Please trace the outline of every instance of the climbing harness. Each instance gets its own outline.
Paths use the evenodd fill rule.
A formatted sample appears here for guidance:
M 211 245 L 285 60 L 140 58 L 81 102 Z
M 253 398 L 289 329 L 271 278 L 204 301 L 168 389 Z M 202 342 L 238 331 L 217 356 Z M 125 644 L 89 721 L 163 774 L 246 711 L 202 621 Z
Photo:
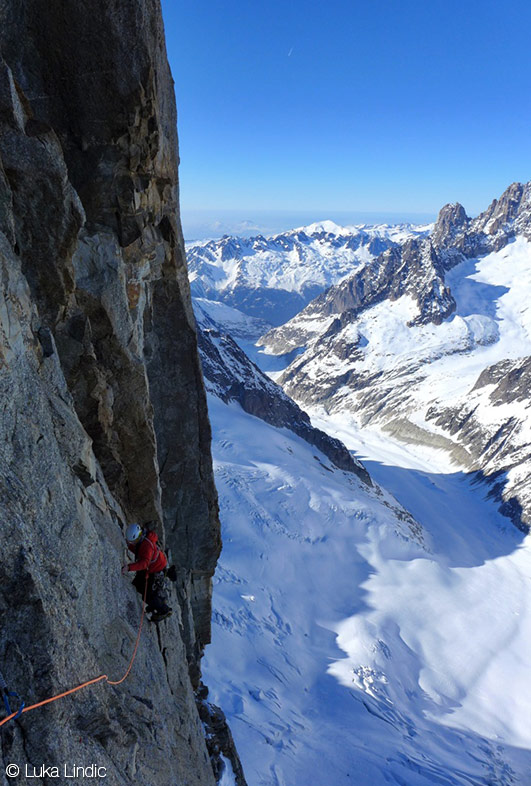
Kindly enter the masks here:
M 10 720 L 15 720 L 23 713 L 52 702 L 78 691 L 85 687 L 104 681 L 110 685 L 117 686 L 124 682 L 131 670 L 136 656 L 141 634 L 145 612 L 147 588 L 148 583 L 146 573 L 146 581 L 144 590 L 141 619 L 132 656 L 127 669 L 125 673 L 121 679 L 113 681 L 105 674 L 80 684 L 75 687 L 37 703 L 28 706 L 22 701 L 18 710 L 14 712 L 11 711 L 9 697 L 21 698 L 17 694 L 8 690 L 7 685 L 1 673 L 0 674 L 0 688 L 3 694 L 5 707 L 8 714 L 4 719 L 0 720 L 0 727 Z

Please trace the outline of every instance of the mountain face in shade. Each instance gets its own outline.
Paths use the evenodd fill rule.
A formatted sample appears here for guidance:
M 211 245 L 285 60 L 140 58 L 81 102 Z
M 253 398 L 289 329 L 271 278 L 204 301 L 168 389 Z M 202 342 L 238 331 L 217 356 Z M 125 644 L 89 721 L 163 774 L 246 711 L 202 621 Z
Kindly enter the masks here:
M 238 403 L 244 411 L 275 427 L 288 429 L 322 452 L 337 468 L 355 474 L 367 485 L 371 485 L 369 474 L 360 462 L 355 459 L 341 442 L 311 425 L 309 416 L 273 381 L 268 377 L 251 361 L 229 333 L 207 316 L 202 313 L 199 337 L 199 347 L 207 390 L 226 403 L 233 401 Z

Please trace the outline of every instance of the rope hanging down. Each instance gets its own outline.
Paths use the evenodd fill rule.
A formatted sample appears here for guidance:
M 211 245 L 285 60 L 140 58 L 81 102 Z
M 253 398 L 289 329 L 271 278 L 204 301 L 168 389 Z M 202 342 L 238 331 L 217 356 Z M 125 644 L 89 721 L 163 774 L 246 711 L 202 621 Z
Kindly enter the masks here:
M 125 681 L 129 674 L 133 665 L 137 652 L 145 614 L 145 605 L 147 592 L 148 578 L 147 572 L 143 598 L 141 618 L 134 649 L 130 662 L 126 671 L 121 679 L 114 681 L 110 680 L 108 675 L 104 674 L 91 680 L 82 683 L 71 689 L 29 706 L 24 706 L 24 701 L 18 710 L 10 714 L 0 721 L 0 727 L 12 719 L 16 718 L 21 714 L 55 701 L 71 694 L 75 693 L 83 688 L 100 682 L 105 681 L 110 685 L 119 685 Z M 14 693 L 8 692 L 6 683 L 0 673 L 0 688 L 3 690 L 6 709 L 10 709 L 7 696 L 14 696 L 18 698 L 18 694 Z

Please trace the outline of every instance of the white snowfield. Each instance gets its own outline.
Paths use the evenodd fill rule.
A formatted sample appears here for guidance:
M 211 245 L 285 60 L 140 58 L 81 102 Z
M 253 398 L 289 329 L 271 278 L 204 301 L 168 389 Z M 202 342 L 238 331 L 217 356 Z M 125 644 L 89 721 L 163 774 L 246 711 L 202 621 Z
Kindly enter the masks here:
M 528 674 L 531 639 L 531 543 L 483 498 L 484 487 L 475 486 L 438 451 L 394 444 L 374 430 L 360 430 L 344 416 L 334 415 L 315 423 L 355 448 L 375 478 L 415 515 L 421 530 L 386 491 L 366 489 L 356 478 L 334 468 L 325 457 L 289 432 L 276 429 L 213 396 L 209 397 L 217 487 L 219 491 L 224 545 L 215 580 L 213 643 L 208 647 L 203 669 L 213 700 L 225 708 L 250 786 L 506 786 L 531 784 L 531 681 Z
M 218 786 L 237 786 L 236 779 L 230 760 L 229 760 L 221 754 L 221 758 L 224 764 L 224 768 L 222 773 L 221 778 L 218 782 Z
M 417 659 L 417 681 L 423 695 L 423 715 L 448 727 L 472 731 L 499 743 L 524 748 L 531 757 L 531 728 L 529 722 L 531 690 L 527 652 L 531 638 L 531 538 L 523 536 L 483 498 L 484 486 L 471 486 L 466 475 L 456 470 L 442 452 L 395 445 L 376 431 L 360 430 L 340 418 L 315 418 L 315 423 L 357 448 L 374 478 L 384 485 L 413 513 L 430 535 L 434 554 L 429 558 L 389 561 L 377 541 L 366 547 L 377 570 L 366 584 L 371 612 L 346 619 L 337 627 L 338 643 L 348 656 L 330 668 L 343 684 L 348 684 L 350 668 L 362 658 L 372 631 L 398 627 L 404 648 Z M 407 687 L 393 665 L 378 657 L 375 663 L 389 680 L 383 693 L 402 691 Z M 528 768 L 519 775 L 531 774 L 529 758 Z

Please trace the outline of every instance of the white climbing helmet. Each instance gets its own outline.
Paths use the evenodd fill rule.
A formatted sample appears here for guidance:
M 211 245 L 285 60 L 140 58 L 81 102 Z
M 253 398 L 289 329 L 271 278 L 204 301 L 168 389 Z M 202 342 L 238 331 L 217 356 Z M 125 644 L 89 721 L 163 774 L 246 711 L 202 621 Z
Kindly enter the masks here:
M 126 538 L 127 542 L 132 544 L 137 542 L 142 537 L 143 531 L 142 527 L 138 523 L 128 525 L 126 532 Z

